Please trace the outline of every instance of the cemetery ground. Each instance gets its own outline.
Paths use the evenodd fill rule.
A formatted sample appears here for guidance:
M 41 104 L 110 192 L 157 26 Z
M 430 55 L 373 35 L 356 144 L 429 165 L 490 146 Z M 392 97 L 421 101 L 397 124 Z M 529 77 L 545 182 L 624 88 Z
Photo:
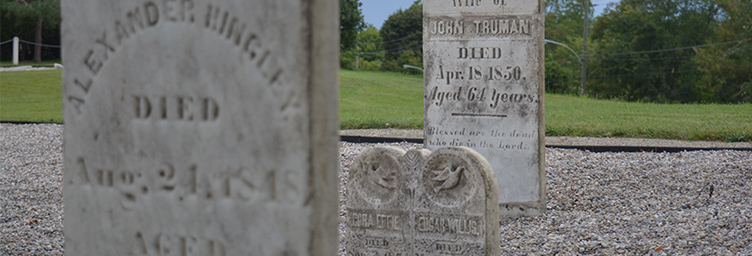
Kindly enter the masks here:
M 752 255 L 752 191 L 752 152 L 731 150 L 670 153 L 597 153 L 579 150 L 547 148 L 546 153 L 547 213 L 537 217 L 501 218 L 501 250 L 503 255 L 575 255 L 579 254 L 624 255 Z M 0 231 L 0 255 L 63 255 L 64 249 L 62 178 L 62 124 L 14 124 L 2 123 L 0 127 Z M 745 131 L 749 139 L 751 105 L 664 105 L 595 100 L 571 96 L 547 95 L 547 129 L 568 129 L 576 135 L 603 136 L 608 134 L 586 134 L 598 127 L 624 127 L 631 131 L 610 136 L 660 137 L 681 138 L 671 132 L 690 138 L 689 134 L 700 132 L 723 139 L 721 131 L 731 135 L 734 131 Z M 346 102 L 362 98 L 363 108 L 377 109 L 370 113 L 373 127 L 420 128 L 421 114 L 422 77 L 387 73 L 341 71 L 341 117 L 343 127 L 347 128 L 348 120 L 366 120 Z M 0 72 L 0 119 L 7 121 L 60 121 L 60 70 L 47 71 Z M 357 144 L 341 142 L 340 147 L 340 230 L 344 230 L 346 185 L 350 167 L 355 157 L 368 148 L 385 144 Z M 39 102 L 55 102 L 34 111 L 11 115 L 10 110 L 19 112 Z M 422 148 L 422 144 L 401 143 L 385 145 L 406 149 Z M 400 98 L 403 94 L 414 95 L 415 100 L 388 101 L 389 95 Z M 393 118 L 411 108 L 419 110 L 415 113 Z M 399 122 L 413 117 L 413 126 Z M 619 116 L 633 118 L 619 123 Z M 389 115 L 378 115 L 389 108 Z M 649 134 L 643 131 L 661 131 Z M 33 97 L 29 92 L 40 94 Z M 351 127 L 372 127 L 367 125 Z
M 748 255 L 752 254 L 752 187 L 752 152 L 727 150 L 719 151 L 698 151 L 674 153 L 595 153 L 581 150 L 548 148 L 546 152 L 546 165 L 547 213 L 536 217 L 505 217 L 500 220 L 500 247 L 503 255 Z M 63 178 L 62 137 L 63 124 L 14 124 L 2 123 L 0 129 L 0 218 L 0 255 L 64 255 L 64 242 L 62 182 Z M 350 167 L 355 157 L 368 148 L 379 146 L 392 146 L 405 149 L 422 148 L 421 144 L 404 143 L 394 144 L 356 144 L 343 142 L 339 144 L 340 164 L 340 230 L 344 230 L 346 187 Z M 340 244 L 344 244 L 344 235 L 340 234 Z
M 546 136 L 656 138 L 687 140 L 710 140 L 731 142 L 752 141 L 752 104 L 667 104 L 637 103 L 614 100 L 601 100 L 578 96 L 546 94 Z M 423 84 L 421 75 L 409 75 L 385 72 L 352 71 L 340 70 L 340 124 L 342 129 L 383 128 L 422 129 L 423 115 Z M 62 122 L 61 107 L 61 70 L 46 70 L 44 71 L 0 72 L 0 121 Z

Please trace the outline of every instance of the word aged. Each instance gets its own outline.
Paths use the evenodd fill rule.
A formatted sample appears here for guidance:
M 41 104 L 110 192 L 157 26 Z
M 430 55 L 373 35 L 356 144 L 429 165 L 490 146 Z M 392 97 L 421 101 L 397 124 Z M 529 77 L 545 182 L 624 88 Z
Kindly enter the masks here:
M 464 86 L 452 88 L 440 88 L 435 86 L 424 96 L 424 100 L 429 101 L 437 106 L 441 106 L 446 102 L 468 103 L 471 102 L 486 102 L 488 99 L 488 106 L 492 109 L 496 109 L 502 104 L 510 103 L 515 104 L 526 104 L 539 103 L 538 95 L 521 93 L 511 93 L 505 92 L 495 89 L 489 89 L 489 87 Z
M 148 256 L 226 256 L 226 248 L 223 243 L 214 239 L 210 239 L 196 236 L 178 235 L 157 234 L 152 237 L 146 236 L 141 232 L 135 233 L 136 243 L 134 250 L 134 254 Z

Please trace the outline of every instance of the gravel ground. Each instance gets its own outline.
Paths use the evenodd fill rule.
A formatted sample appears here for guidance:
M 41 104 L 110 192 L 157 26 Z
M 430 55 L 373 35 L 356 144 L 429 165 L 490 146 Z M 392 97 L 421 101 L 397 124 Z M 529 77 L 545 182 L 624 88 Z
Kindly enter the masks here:
M 0 124 L 0 208 L 0 255 L 63 255 L 64 236 L 63 231 L 63 203 L 62 182 L 63 178 L 62 145 L 62 125 L 22 125 Z
M 501 254 L 522 255 L 568 255 L 585 254 L 608 255 L 622 254 L 635 255 L 752 255 L 752 151 L 699 151 L 675 153 L 596 153 L 567 149 L 546 149 L 548 212 L 538 217 L 501 218 Z M 0 255 L 63 255 L 62 196 L 62 125 L 22 125 L 0 124 L 0 225 Z M 340 180 L 346 182 L 350 164 L 358 154 L 368 147 L 388 145 L 405 149 L 422 147 L 421 144 L 402 143 L 388 144 L 362 144 L 340 143 Z M 339 218 L 343 221 L 346 213 L 342 207 Z

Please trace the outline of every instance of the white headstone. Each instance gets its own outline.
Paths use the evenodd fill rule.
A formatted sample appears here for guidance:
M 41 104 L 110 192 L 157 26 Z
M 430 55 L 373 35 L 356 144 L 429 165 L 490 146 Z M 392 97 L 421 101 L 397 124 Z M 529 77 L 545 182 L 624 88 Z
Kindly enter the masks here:
M 347 210 L 346 255 L 499 255 L 498 185 L 488 162 L 474 150 L 464 147 L 439 148 L 432 153 L 427 150 L 411 150 L 407 152 L 394 148 L 373 148 L 362 153 L 351 167 L 348 181 L 346 206 Z
M 424 1 L 424 7 L 424 122 L 425 144 L 428 149 L 451 146 L 465 146 L 475 149 L 489 161 L 495 172 L 499 185 L 501 215 L 535 215 L 545 211 L 544 130 L 544 65 L 543 61 L 544 1 L 476 0 L 454 0 L 450 1 Z
M 337 133 L 338 3 L 332 0 L 294 1 L 192 0 L 68 0 L 61 3 L 64 71 L 63 80 L 65 163 L 64 180 L 66 255 L 334 255 L 337 250 Z

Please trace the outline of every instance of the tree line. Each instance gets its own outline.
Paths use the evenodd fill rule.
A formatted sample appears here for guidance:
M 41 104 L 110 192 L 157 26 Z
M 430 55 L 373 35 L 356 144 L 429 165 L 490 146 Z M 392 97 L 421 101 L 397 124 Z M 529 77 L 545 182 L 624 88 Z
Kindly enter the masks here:
M 608 5 L 600 15 L 595 17 L 593 5 L 589 3 L 587 52 L 583 52 L 584 0 L 546 0 L 545 38 L 568 45 L 586 59 L 587 68 L 586 95 L 599 98 L 665 103 L 729 103 L 752 102 L 752 3 L 748 0 L 622 0 Z M 344 69 L 378 70 L 414 73 L 421 71 L 413 69 L 403 69 L 402 64 L 422 66 L 422 1 L 415 1 L 409 9 L 396 11 L 385 22 L 380 31 L 369 25 L 357 32 L 356 43 L 350 48 L 342 48 L 341 64 Z M 580 94 L 581 84 L 581 61 L 568 48 L 548 43 L 545 50 L 546 92 L 565 94 Z
M 667 103 L 729 103 L 752 102 L 752 3 L 748 0 L 625 0 L 609 4 L 597 18 L 589 4 L 587 52 L 583 52 L 584 0 L 546 0 L 545 38 L 568 46 L 587 59 L 586 95 L 600 98 Z M 360 0 L 340 0 L 341 67 L 347 69 L 378 70 L 420 74 L 420 70 L 403 68 L 404 64 L 422 67 L 422 0 L 416 0 L 409 8 L 392 13 L 380 29 L 364 23 Z M 37 43 L 60 45 L 60 27 L 59 0 L 0 0 L 0 40 L 7 40 L 13 37 L 32 38 Z M 580 94 L 581 62 L 569 49 L 553 44 L 547 44 L 545 50 L 546 92 L 566 94 Z M 25 48 L 24 56 L 31 55 L 36 62 L 43 58 L 59 58 L 59 49 Z M 10 44 L 4 44 L 1 50 L 6 53 Z M 2 54 L 3 59 L 9 59 L 11 54 Z
M 0 0 L 0 40 L 4 41 L 11 39 L 16 36 L 25 40 L 33 40 L 34 44 L 21 49 L 20 57 L 23 59 L 31 58 L 34 62 L 41 62 L 42 58 L 49 59 L 55 59 L 60 58 L 60 48 L 43 48 L 41 44 L 56 45 L 60 45 L 60 2 L 57 0 Z M 3 53 L 10 53 L 8 54 L 2 54 L 3 60 L 12 58 L 11 54 L 12 48 L 12 44 L 3 44 L 2 49 Z

